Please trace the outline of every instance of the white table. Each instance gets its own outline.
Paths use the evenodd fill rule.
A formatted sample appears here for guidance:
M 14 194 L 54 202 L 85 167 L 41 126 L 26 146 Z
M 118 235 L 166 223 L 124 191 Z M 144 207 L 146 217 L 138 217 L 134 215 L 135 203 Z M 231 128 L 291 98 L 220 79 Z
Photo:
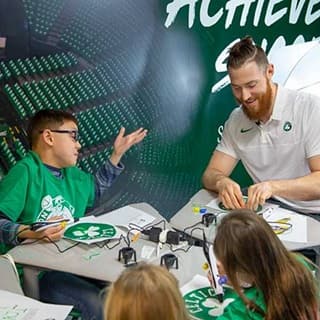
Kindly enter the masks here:
M 108 281 L 114 281 L 126 267 L 124 266 L 123 262 L 118 261 L 119 250 L 127 245 L 122 240 L 121 244 L 112 249 L 104 247 L 100 248 L 95 245 L 80 244 L 60 254 L 56 247 L 51 243 L 38 242 L 33 244 L 21 245 L 14 248 L 9 252 L 13 259 L 24 266 L 24 284 L 25 294 L 30 297 L 38 298 L 38 284 L 37 277 L 40 270 L 55 270 L 64 271 L 91 278 Z M 187 252 L 179 251 L 171 252 L 169 246 L 165 245 L 160 251 L 158 256 L 156 255 L 157 249 L 157 243 L 141 238 L 135 242 L 131 242 L 131 246 L 136 250 L 137 262 L 143 261 L 160 264 L 161 256 L 167 253 L 173 253 L 178 259 L 178 269 L 170 269 L 177 278 L 181 286 L 192 279 L 195 274 L 201 274 L 203 271 L 201 267 L 204 261 L 202 248 L 193 247 Z M 132 206 L 156 217 L 155 223 L 164 219 L 154 208 L 145 203 L 131 205 Z M 141 258 L 141 251 L 144 246 L 155 249 L 152 255 L 149 259 L 145 259 Z M 61 250 L 68 248 L 74 244 L 74 242 L 66 239 L 62 239 L 56 243 Z M 112 246 L 113 242 L 108 245 Z
M 182 231 L 186 229 L 186 233 L 190 234 L 192 228 L 188 228 L 199 223 L 196 227 L 202 228 L 204 232 L 208 241 L 212 241 L 214 237 L 215 231 L 215 226 L 212 224 L 208 227 L 201 223 L 201 215 L 193 213 L 193 208 L 194 204 L 204 207 L 213 199 L 217 198 L 217 194 L 204 189 L 202 189 L 194 195 L 185 206 L 178 211 L 171 219 L 170 222 L 171 226 L 177 229 Z M 313 248 L 317 249 L 320 244 L 320 222 L 310 217 L 306 216 L 307 222 L 307 242 L 303 243 L 295 242 L 283 241 L 284 245 L 290 250 L 299 250 L 307 248 Z M 203 234 L 202 230 L 197 229 L 191 234 L 196 238 L 203 239 Z M 208 212 L 210 212 L 210 208 L 208 208 Z

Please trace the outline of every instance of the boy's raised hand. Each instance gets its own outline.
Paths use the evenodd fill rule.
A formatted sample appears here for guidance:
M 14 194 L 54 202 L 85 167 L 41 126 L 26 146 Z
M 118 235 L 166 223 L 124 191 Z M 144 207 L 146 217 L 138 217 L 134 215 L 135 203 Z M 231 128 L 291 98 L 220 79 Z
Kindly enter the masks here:
M 121 158 L 127 150 L 128 150 L 134 145 L 142 141 L 145 137 L 147 133 L 147 130 L 143 128 L 139 128 L 139 129 L 131 133 L 132 134 L 125 135 L 125 129 L 126 128 L 122 127 L 119 132 L 114 142 L 113 148 L 113 152 L 110 158 L 110 162 L 111 161 L 113 165 L 117 166 L 120 161 Z

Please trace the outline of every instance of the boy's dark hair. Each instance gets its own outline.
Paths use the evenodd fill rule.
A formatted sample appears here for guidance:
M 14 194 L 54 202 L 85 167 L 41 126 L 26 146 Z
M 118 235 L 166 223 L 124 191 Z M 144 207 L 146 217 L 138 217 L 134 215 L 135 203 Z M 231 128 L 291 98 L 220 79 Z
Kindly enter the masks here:
M 266 69 L 269 63 L 265 51 L 261 47 L 254 44 L 253 40 L 250 36 L 246 36 L 246 37 L 242 39 L 233 45 L 229 50 L 229 55 L 227 59 L 227 69 L 237 69 L 241 67 L 245 64 L 254 61 L 262 69 Z
M 31 147 L 34 145 L 38 138 L 40 131 L 47 129 L 57 129 L 64 124 L 65 121 L 72 121 L 77 125 L 78 123 L 76 117 L 72 114 L 68 112 L 60 110 L 53 110 L 46 109 L 38 111 L 30 120 L 27 130 L 28 138 L 30 146 Z

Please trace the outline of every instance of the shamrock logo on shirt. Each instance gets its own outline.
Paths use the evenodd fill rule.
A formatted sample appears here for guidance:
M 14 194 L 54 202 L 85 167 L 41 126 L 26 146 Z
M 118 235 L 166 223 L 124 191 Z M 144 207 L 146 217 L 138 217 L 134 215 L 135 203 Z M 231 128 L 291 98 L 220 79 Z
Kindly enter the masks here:
M 217 317 L 223 314 L 225 309 L 236 299 L 230 298 L 225 297 L 224 301 L 221 304 L 215 296 L 214 288 L 210 287 L 199 288 L 188 293 L 183 297 L 185 301 L 186 306 L 189 312 L 193 318 L 197 319 L 208 320 L 213 318 L 211 317 Z
M 51 195 L 47 195 L 42 198 L 41 205 L 42 210 L 38 216 L 37 221 L 45 221 L 49 219 L 50 218 L 60 216 L 67 219 L 72 220 L 73 220 L 73 215 L 75 210 L 73 206 L 66 200 L 60 195 L 59 195 L 55 197 L 51 197 Z
M 208 313 L 211 317 L 212 316 L 216 317 L 221 315 L 224 313 L 224 309 L 231 303 L 235 300 L 231 298 L 227 299 L 226 299 L 221 303 L 216 299 L 211 298 L 207 298 L 202 304 L 204 306 L 209 309 L 210 309 Z
M 291 130 L 292 129 L 292 125 L 290 121 L 286 121 L 283 126 L 283 130 L 287 132 Z

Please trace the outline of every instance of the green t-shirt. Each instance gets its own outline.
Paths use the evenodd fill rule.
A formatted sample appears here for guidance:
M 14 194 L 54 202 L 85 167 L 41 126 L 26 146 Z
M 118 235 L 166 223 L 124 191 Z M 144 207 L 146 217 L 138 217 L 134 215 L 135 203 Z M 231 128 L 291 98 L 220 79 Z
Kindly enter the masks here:
M 52 173 L 42 162 L 36 153 L 30 151 L 26 157 L 17 163 L 2 180 L 0 184 L 0 211 L 7 215 L 10 220 L 23 224 L 29 224 L 36 221 L 43 221 L 53 216 L 63 216 L 67 218 L 78 218 L 84 216 L 87 207 L 92 207 L 94 200 L 94 181 L 92 175 L 84 172 L 76 167 L 69 167 L 62 170 L 63 178 L 57 178 Z
M 258 313 L 248 310 L 243 302 L 236 292 L 230 287 L 225 286 L 224 289 L 224 298 L 221 304 L 215 296 L 214 289 L 210 287 L 206 287 L 194 290 L 183 296 L 188 310 L 193 319 L 212 320 L 212 319 L 221 320 L 243 320 L 245 319 L 262 320 L 264 317 Z M 244 289 L 244 295 L 257 304 L 264 312 L 266 309 L 262 293 L 254 287 Z
M 256 320 L 261 320 L 265 318 L 260 313 L 249 310 L 247 308 L 237 293 L 229 286 L 224 286 L 224 298 L 222 303 L 219 302 L 212 287 L 208 287 L 206 286 L 187 293 L 183 296 L 185 303 L 190 315 L 193 319 L 210 320 L 214 319 L 217 320 L 245 320 L 249 319 Z M 252 301 L 264 311 L 266 312 L 266 307 L 264 298 L 262 292 L 255 287 L 252 287 L 243 289 L 244 294 L 248 299 Z M 296 259 L 304 265 L 311 272 L 313 272 L 314 268 L 301 254 L 295 254 Z

